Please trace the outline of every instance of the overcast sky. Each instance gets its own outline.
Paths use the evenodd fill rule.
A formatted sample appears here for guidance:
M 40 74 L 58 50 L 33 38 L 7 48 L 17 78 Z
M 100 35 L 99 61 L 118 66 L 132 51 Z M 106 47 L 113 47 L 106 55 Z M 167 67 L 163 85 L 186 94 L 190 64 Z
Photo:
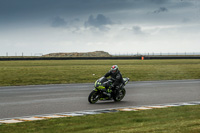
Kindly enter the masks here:
M 26 55 L 34 55 L 40 53 L 44 54 L 60 52 L 87 52 L 103 50 L 112 54 L 125 54 L 144 53 L 161 52 L 165 53 L 172 52 L 200 52 L 200 0 L 0 0 L 0 55 L 6 55 L 7 52 L 10 55 L 21 55 L 22 51 Z

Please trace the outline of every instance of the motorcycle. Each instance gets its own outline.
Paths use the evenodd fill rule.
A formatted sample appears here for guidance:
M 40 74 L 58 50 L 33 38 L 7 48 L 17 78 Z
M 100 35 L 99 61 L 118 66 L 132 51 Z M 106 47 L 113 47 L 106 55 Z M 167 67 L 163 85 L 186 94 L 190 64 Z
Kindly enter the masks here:
M 93 104 L 97 102 L 98 100 L 102 101 L 109 100 L 113 100 L 117 102 L 122 100 L 124 97 L 126 93 L 126 91 L 124 87 L 129 81 L 129 78 L 123 78 L 124 83 L 121 84 L 119 88 L 119 89 L 114 88 L 112 85 L 114 83 L 114 79 L 110 78 L 112 79 L 107 79 L 106 77 L 102 77 L 98 79 L 95 83 L 94 87 L 95 87 L 91 93 L 89 94 L 88 99 L 89 103 Z M 109 98 L 104 92 L 106 91 L 112 95 Z

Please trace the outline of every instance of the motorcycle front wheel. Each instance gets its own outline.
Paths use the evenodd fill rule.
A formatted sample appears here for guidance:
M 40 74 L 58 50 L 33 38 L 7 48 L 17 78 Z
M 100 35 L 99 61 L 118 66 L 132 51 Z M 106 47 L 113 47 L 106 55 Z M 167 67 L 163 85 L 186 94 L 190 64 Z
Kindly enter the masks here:
M 98 92 L 93 90 L 89 95 L 88 97 L 88 101 L 92 104 L 96 103 L 99 99 L 99 97 Z

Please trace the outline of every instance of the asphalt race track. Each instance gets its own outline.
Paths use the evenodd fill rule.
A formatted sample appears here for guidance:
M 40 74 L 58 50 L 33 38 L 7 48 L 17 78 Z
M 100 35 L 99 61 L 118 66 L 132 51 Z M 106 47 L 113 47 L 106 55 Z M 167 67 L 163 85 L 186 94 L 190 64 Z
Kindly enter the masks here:
M 27 116 L 28 116 L 57 113 L 68 112 L 80 111 L 85 110 L 90 110 L 110 108 L 123 107 L 131 106 L 156 104 L 173 103 L 179 102 L 200 101 L 200 80 L 171 80 L 167 81 L 150 81 L 130 82 L 125 86 L 127 93 L 124 99 L 120 102 L 106 101 L 102 101 L 95 104 L 89 104 L 88 99 L 88 94 L 92 91 L 93 87 L 93 83 L 75 84 L 69 84 L 47 85 L 25 86 L 0 87 L 0 119 Z

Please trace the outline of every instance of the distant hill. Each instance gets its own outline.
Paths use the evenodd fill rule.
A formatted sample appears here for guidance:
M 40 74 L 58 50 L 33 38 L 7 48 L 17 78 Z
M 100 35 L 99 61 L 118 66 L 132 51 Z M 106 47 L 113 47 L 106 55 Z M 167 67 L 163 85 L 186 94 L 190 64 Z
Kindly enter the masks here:
M 110 57 L 113 56 L 108 53 L 109 52 L 100 51 L 96 51 L 92 52 L 83 52 L 77 53 L 79 52 L 65 53 L 52 53 L 44 55 L 42 56 L 45 57 Z

